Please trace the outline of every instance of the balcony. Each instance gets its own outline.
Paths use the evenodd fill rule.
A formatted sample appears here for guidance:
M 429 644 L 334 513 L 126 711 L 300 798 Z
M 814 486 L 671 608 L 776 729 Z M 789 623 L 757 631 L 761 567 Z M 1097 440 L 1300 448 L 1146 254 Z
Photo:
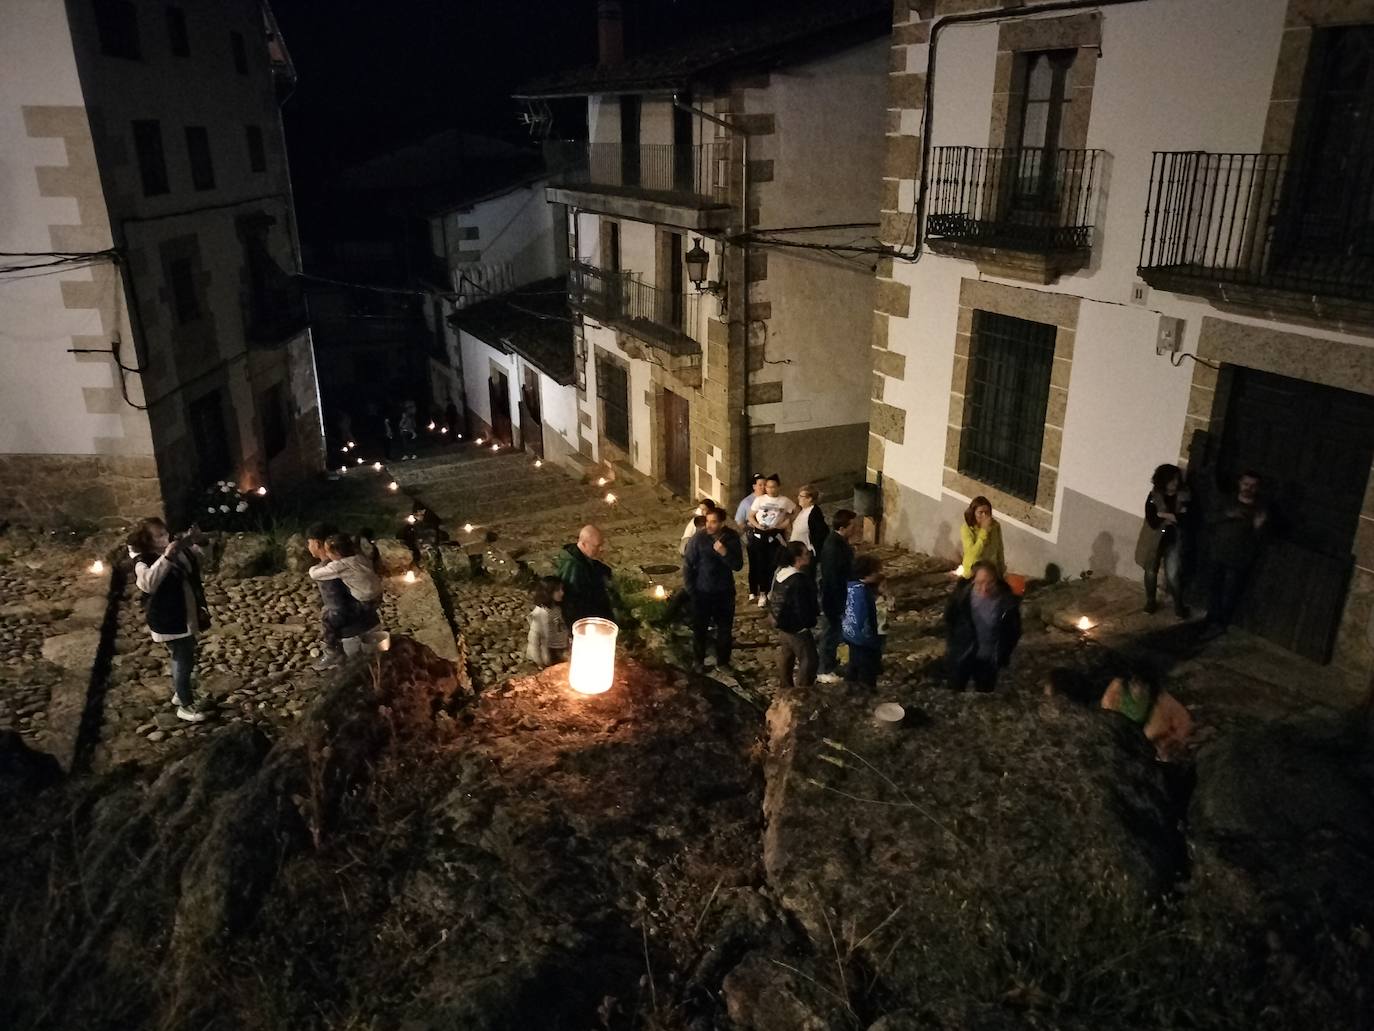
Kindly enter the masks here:
M 1139 275 L 1152 286 L 1170 291 L 1200 295 L 1241 310 L 1365 326 L 1374 325 L 1374 162 L 1356 157 L 1326 165 L 1274 153 L 1155 152 L 1153 160 L 1139 263 Z
M 621 347 L 633 356 L 645 345 L 659 353 L 661 363 L 681 379 L 699 386 L 701 377 L 700 295 L 694 292 L 676 293 L 636 280 L 630 272 L 610 272 L 577 263 L 569 272 L 569 296 L 573 307 L 619 331 Z
M 1041 283 L 1054 282 L 1059 276 L 1085 267 L 1090 259 L 1104 157 L 1100 150 L 1075 150 L 936 147 L 932 157 L 931 195 L 926 224 L 927 241 L 934 252 L 976 261 L 981 271 Z
M 694 146 L 663 144 L 630 145 L 561 141 L 545 145 L 547 166 L 556 170 L 547 193 L 549 201 L 647 222 L 675 224 L 691 230 L 710 231 L 727 228 L 730 216 L 730 141 L 720 141 Z

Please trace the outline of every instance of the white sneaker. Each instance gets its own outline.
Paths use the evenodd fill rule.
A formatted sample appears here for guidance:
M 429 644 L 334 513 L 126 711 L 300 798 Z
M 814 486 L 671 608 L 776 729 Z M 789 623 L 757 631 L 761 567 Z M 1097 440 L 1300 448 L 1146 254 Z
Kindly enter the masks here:
M 833 684 L 841 682 L 841 677 L 834 673 L 819 674 L 816 678 L 816 683 Z
M 760 594 L 757 599 L 757 606 L 764 609 L 767 605 L 767 594 Z
M 207 720 L 206 714 L 193 707 L 189 707 L 179 706 L 176 711 L 178 719 L 190 723 L 201 723 Z

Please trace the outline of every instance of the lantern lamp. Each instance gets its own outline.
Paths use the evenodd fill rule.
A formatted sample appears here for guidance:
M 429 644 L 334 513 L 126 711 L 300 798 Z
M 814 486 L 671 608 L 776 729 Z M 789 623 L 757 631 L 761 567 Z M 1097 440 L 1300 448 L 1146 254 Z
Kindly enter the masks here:
M 587 695 L 602 694 L 609 690 L 614 680 L 615 652 L 618 627 L 613 621 L 598 617 L 591 617 L 577 620 L 571 628 L 572 639 L 569 672 L 569 684 L 575 692 Z

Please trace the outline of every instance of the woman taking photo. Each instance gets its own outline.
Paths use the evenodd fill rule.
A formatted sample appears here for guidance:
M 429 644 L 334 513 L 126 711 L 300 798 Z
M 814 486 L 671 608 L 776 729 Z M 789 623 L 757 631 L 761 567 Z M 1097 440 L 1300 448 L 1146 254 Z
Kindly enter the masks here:
M 1006 568 L 1000 524 L 994 519 L 990 501 L 985 497 L 979 496 L 972 499 L 965 513 L 961 529 L 962 559 L 960 575 L 965 580 L 972 580 L 974 567 L 981 562 L 991 564 L 999 580 L 1005 576 Z
M 1186 529 L 1189 494 L 1182 487 L 1182 473 L 1176 465 L 1166 464 L 1156 468 L 1151 479 L 1152 486 L 1144 505 L 1144 518 L 1136 546 L 1136 562 L 1144 570 L 1145 611 L 1150 614 L 1157 610 L 1157 584 L 1160 565 L 1164 568 L 1167 589 L 1173 600 L 1176 615 L 1181 619 L 1188 619 L 1189 611 L 1184 600 L 1184 585 L 1182 580 L 1184 536 Z
M 195 667 L 197 634 L 209 628 L 210 621 L 201 580 L 200 567 L 193 541 L 187 537 L 172 539 L 163 520 L 153 517 L 142 520 L 128 538 L 129 553 L 134 562 L 136 586 L 144 597 L 145 617 L 152 641 L 165 644 L 171 656 L 172 701 L 178 719 L 190 723 L 204 722 L 207 716 L 196 706 L 192 685 L 192 674 Z

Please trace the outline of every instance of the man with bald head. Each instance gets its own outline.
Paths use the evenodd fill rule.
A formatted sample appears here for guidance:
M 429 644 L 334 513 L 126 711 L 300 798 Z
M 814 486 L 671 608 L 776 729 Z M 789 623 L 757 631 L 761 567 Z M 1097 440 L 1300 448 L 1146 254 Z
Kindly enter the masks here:
M 588 524 L 580 530 L 576 544 L 566 544 L 558 556 L 557 573 L 564 585 L 563 614 L 569 627 L 579 619 L 590 617 L 614 619 L 611 597 L 611 584 L 612 574 L 610 568 L 599 560 L 603 545 L 603 535 L 596 526 Z

